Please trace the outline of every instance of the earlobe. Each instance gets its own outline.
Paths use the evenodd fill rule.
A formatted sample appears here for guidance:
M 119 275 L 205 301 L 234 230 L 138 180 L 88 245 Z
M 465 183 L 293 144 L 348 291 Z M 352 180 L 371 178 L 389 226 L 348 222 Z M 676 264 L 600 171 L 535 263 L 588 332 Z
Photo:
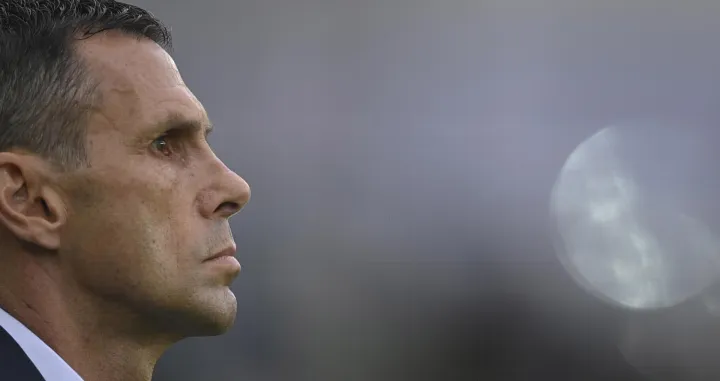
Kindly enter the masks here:
M 19 240 L 37 245 L 47 250 L 55 250 L 60 246 L 59 232 L 66 219 L 66 215 L 60 195 L 49 186 L 47 176 L 43 176 L 42 160 L 32 156 L 6 152 L 1 152 L 0 157 L 0 225 L 16 236 Z

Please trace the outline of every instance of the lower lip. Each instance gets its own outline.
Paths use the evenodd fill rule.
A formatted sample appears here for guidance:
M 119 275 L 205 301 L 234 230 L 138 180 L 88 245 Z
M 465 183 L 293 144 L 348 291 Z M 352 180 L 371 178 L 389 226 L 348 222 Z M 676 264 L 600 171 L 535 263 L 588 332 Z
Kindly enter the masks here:
M 234 269 L 239 270 L 241 266 L 238 260 L 233 256 L 222 256 L 213 259 L 207 260 L 206 263 L 208 263 L 225 266 L 230 267 Z

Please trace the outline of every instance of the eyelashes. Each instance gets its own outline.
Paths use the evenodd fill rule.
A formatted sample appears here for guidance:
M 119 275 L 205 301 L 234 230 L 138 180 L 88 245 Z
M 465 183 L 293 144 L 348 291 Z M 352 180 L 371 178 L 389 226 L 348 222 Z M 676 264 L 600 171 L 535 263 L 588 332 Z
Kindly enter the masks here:
M 165 134 L 153 140 L 151 144 L 151 148 L 156 152 L 164 156 L 169 157 L 174 154 L 174 148 L 172 144 L 171 138 L 169 134 Z

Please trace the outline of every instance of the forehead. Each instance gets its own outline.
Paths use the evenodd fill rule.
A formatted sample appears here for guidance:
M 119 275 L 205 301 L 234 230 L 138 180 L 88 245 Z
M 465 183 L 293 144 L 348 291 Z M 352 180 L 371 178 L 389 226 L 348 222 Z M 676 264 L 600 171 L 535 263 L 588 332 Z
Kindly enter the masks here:
M 97 93 L 100 102 L 95 109 L 97 119 L 103 120 L 107 123 L 90 123 L 89 133 L 110 128 L 128 135 L 164 123 L 169 118 L 180 118 L 207 124 L 207 118 L 204 108 L 184 83 L 176 66 L 169 54 L 151 40 L 141 39 L 114 31 L 100 33 L 77 43 L 77 52 L 88 68 L 97 86 Z

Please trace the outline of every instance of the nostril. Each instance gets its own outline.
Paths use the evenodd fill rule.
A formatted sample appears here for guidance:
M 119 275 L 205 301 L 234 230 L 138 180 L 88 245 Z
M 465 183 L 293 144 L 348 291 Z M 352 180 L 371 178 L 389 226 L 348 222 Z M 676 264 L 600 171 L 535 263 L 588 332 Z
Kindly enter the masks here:
M 229 217 L 240 211 L 241 207 L 239 203 L 233 202 L 231 202 L 227 201 L 229 202 L 224 202 L 216 209 L 215 213 L 218 213 L 223 215 L 224 216 Z

